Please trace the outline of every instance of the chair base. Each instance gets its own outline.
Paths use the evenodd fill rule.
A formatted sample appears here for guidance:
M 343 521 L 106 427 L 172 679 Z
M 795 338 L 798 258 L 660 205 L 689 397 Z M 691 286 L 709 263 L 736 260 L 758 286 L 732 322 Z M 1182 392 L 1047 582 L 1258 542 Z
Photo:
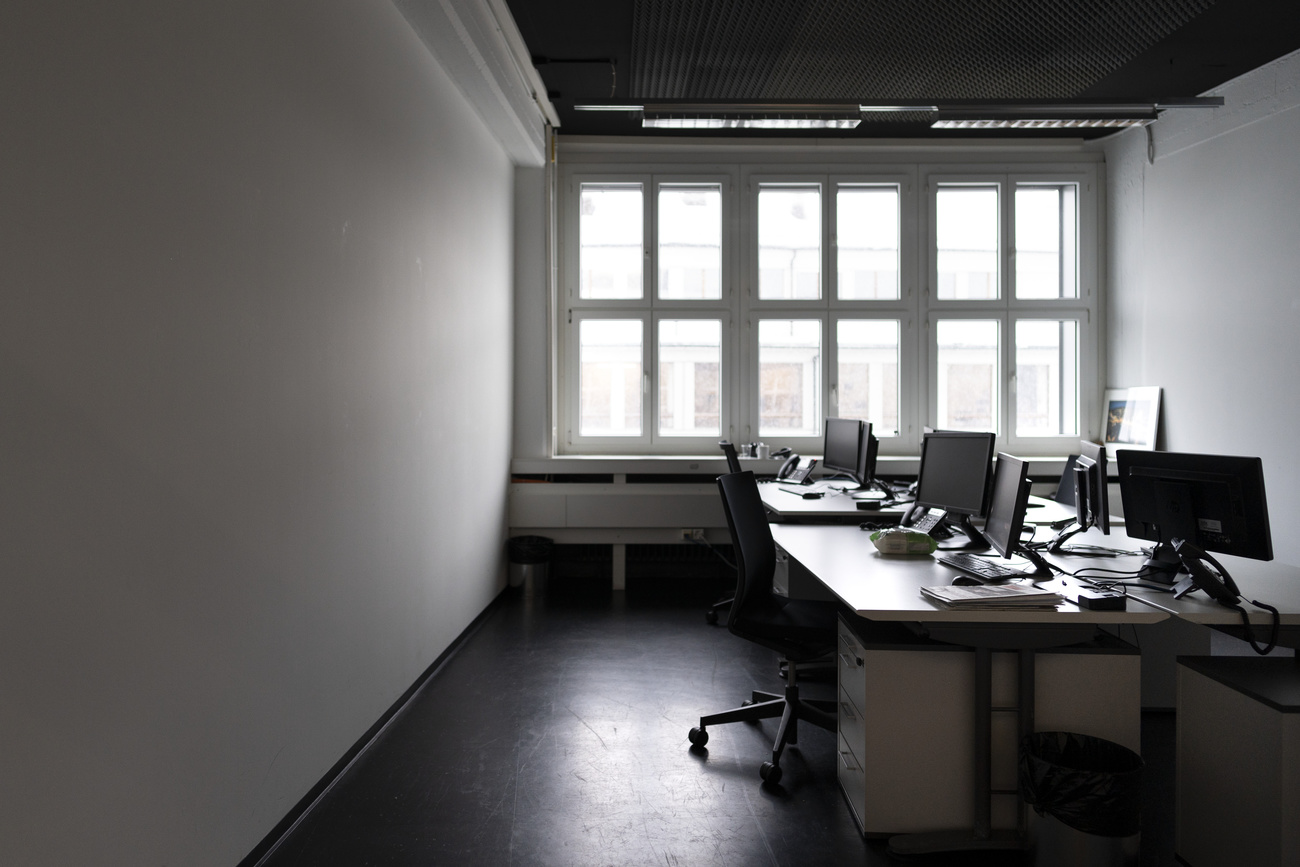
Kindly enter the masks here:
M 719 621 L 719 614 L 721 610 L 730 607 L 734 601 L 734 596 L 722 599 L 712 605 L 705 613 L 706 622 L 711 625 L 716 625 Z
M 737 722 L 755 722 L 765 719 L 781 718 L 770 760 L 760 765 L 760 775 L 766 785 L 776 785 L 781 777 L 780 759 L 786 744 L 797 744 L 799 720 L 803 721 L 831 731 L 837 730 L 836 705 L 835 701 L 801 699 L 796 679 L 797 665 L 787 663 L 788 679 L 783 695 L 753 690 L 750 700 L 739 707 L 701 717 L 699 726 L 691 729 L 689 739 L 694 747 L 703 747 L 708 741 L 707 726 Z

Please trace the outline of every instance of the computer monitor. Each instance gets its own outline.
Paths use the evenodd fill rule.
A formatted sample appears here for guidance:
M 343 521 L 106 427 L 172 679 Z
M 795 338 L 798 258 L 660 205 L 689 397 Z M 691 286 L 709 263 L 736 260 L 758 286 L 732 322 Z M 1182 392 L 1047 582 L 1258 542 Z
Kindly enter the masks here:
M 1273 559 L 1262 464 L 1260 458 L 1147 451 L 1126 449 L 1116 452 L 1121 497 L 1128 536 L 1158 543 L 1146 564 L 1150 580 L 1172 584 L 1183 567 L 1171 541 L 1182 538 L 1203 550 L 1261 560 Z
M 825 423 L 823 458 L 821 465 L 823 469 L 855 476 L 855 482 L 860 483 L 860 479 L 856 478 L 863 435 L 863 423 L 858 419 L 826 418 Z
M 1010 559 L 1020 543 L 1020 537 L 1029 497 L 1028 462 L 1004 453 L 999 453 L 996 460 L 991 493 L 984 529 L 984 535 L 995 550 L 1005 558 Z
M 970 518 L 984 516 L 987 505 L 996 434 L 984 432 L 935 431 L 924 435 L 915 502 L 907 517 L 917 508 L 936 508 L 944 510 L 950 523 L 953 516 L 957 517 L 956 524 L 966 535 L 968 541 L 963 544 L 939 546 L 946 549 L 960 548 L 987 549 L 988 543 L 971 522 Z
M 1054 553 L 1059 552 L 1065 541 L 1077 534 L 1095 526 L 1104 534 L 1109 535 L 1109 521 L 1107 455 L 1104 446 L 1086 441 L 1080 441 L 1080 453 L 1068 471 L 1072 481 L 1075 516 L 1073 525 L 1064 528 L 1047 544 L 1047 550 Z
M 1096 527 L 1103 535 L 1109 535 L 1108 472 L 1108 459 L 1104 445 L 1081 440 L 1080 445 L 1081 453 L 1074 466 L 1076 519 L 1081 527 Z
M 871 422 L 863 422 L 863 434 L 856 472 L 857 481 L 862 489 L 872 486 L 875 482 L 876 468 L 879 446 L 879 439 L 873 435 Z
M 1032 484 L 1028 478 L 1029 462 L 1005 453 L 999 453 L 995 465 L 992 487 L 984 529 L 984 534 L 990 544 L 1002 557 L 1009 559 L 1018 554 L 1027 557 L 1035 566 L 1034 574 L 1052 574 L 1050 569 L 1037 553 L 1022 545 L 1021 536 Z

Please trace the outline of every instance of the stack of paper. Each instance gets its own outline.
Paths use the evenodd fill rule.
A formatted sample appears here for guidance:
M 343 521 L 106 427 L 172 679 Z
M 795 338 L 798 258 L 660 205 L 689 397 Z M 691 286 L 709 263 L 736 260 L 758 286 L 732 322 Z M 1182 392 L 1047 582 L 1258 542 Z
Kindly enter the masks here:
M 1065 598 L 1055 591 L 1026 584 L 1007 583 L 1003 584 L 972 586 L 947 585 L 921 588 L 922 595 L 945 608 L 989 610 L 1020 610 L 1028 608 L 1053 608 Z

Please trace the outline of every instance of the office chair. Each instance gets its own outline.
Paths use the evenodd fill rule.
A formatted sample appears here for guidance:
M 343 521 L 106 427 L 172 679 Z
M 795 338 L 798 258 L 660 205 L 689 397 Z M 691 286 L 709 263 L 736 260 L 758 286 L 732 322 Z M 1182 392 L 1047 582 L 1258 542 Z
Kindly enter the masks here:
M 735 474 L 743 471 L 734 445 L 728 441 L 720 441 L 718 444 L 726 457 L 729 473 Z M 728 596 L 714 603 L 706 612 L 706 622 L 712 625 L 717 625 L 719 618 L 719 612 L 732 604 L 734 597 Z
M 823 657 L 834 649 L 837 641 L 835 603 L 789 599 L 773 594 L 773 578 L 776 564 L 775 545 L 752 471 L 723 475 L 717 479 L 736 557 L 738 573 L 736 595 L 727 620 L 728 629 L 735 635 L 782 653 L 788 661 L 784 695 L 757 691 L 738 708 L 701 717 L 699 726 L 691 729 L 688 736 L 693 747 L 703 747 L 708 741 L 707 725 L 781 717 L 771 759 L 760 766 L 760 776 L 766 784 L 776 785 L 781 777 L 780 758 L 787 743 L 797 743 L 798 722 L 802 720 L 832 731 L 836 729 L 835 702 L 800 699 L 797 681 L 797 665 Z

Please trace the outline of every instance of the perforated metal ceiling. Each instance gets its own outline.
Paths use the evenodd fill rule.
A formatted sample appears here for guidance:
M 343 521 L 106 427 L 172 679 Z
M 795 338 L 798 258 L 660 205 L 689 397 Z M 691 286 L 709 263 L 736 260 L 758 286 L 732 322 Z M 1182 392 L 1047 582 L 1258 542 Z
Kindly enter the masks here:
M 1300 0 L 982 0 L 513 0 L 507 0 L 559 113 L 564 134 L 645 136 L 640 112 L 578 111 L 576 106 L 596 101 L 813 101 L 899 103 L 936 101 L 1192 97 L 1300 48 Z M 818 131 L 816 135 L 842 137 L 932 137 L 998 134 L 931 129 L 928 113 L 867 115 L 856 129 Z M 654 135 L 710 135 L 708 131 L 655 130 Z M 1090 137 L 1109 132 L 1064 130 L 1060 135 Z M 1051 131 L 1029 130 L 1023 135 L 1051 135 Z
M 629 96 L 647 99 L 718 99 L 733 100 L 1044 99 L 1076 96 L 1215 4 L 1213 0 L 978 0 L 900 0 L 888 3 L 847 0 L 634 0 Z

